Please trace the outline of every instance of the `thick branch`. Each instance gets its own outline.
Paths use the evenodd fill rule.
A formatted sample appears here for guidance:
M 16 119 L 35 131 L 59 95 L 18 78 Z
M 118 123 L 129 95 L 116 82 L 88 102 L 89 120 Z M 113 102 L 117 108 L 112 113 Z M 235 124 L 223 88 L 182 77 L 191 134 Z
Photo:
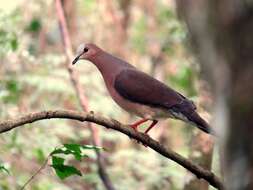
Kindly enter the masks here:
M 81 121 L 81 122 L 86 121 L 98 124 L 107 128 L 113 129 L 122 133 L 144 144 L 165 157 L 174 161 L 185 168 L 190 171 L 194 174 L 200 179 L 205 179 L 211 185 L 219 189 L 224 189 L 222 183 L 217 176 L 216 176 L 210 171 L 206 170 L 199 166 L 193 163 L 189 160 L 185 158 L 173 151 L 167 148 L 167 149 L 162 145 L 158 142 L 154 140 L 144 133 L 140 133 L 127 126 L 122 124 L 117 121 L 112 119 L 108 119 L 101 116 L 93 113 L 81 112 L 62 110 L 58 110 L 54 111 L 45 111 L 34 113 L 28 114 L 25 116 L 15 119 L 8 120 L 0 122 L 0 134 L 10 130 L 28 123 L 32 123 L 40 120 L 56 118 L 69 119 Z

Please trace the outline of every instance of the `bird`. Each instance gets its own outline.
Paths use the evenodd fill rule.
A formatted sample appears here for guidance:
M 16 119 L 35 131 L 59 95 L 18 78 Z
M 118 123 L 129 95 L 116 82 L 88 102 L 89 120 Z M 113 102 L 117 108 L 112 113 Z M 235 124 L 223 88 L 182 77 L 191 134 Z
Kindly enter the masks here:
M 197 109 L 194 103 L 183 95 L 160 81 L 145 73 L 139 70 L 134 66 L 123 60 L 115 56 L 114 56 L 92 43 L 81 43 L 77 49 L 76 56 L 72 62 L 73 66 L 75 64 L 80 60 L 87 60 L 93 63 L 101 73 L 108 91 L 113 100 L 123 109 L 130 113 L 140 117 L 141 119 L 129 126 L 138 132 L 138 127 L 142 124 L 148 121 L 153 121 L 144 133 L 146 134 L 157 124 L 159 120 L 169 118 L 181 120 L 194 126 L 195 126 L 204 132 L 210 134 L 214 134 L 213 130 L 205 120 L 197 113 Z

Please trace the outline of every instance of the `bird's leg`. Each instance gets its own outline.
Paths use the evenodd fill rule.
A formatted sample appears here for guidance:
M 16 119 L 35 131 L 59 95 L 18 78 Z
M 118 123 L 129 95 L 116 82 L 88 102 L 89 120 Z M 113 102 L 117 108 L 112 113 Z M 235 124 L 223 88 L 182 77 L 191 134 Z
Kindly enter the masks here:
M 135 130 L 137 131 L 138 126 L 147 121 L 149 120 L 147 119 L 143 119 L 141 120 L 140 120 L 136 122 L 135 123 L 130 125 L 130 127 L 131 127 Z
M 153 121 L 149 127 L 148 127 L 144 133 L 146 134 L 159 122 L 157 120 L 153 120 Z

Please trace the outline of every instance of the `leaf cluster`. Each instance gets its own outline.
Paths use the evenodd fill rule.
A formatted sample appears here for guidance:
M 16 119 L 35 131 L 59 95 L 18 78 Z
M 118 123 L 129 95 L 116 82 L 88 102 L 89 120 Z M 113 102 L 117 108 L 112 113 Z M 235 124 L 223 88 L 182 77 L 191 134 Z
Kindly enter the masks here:
M 60 155 L 71 155 L 73 156 L 75 160 L 80 161 L 84 158 L 86 158 L 89 156 L 84 152 L 87 150 L 100 150 L 104 148 L 90 145 L 69 144 L 64 144 L 63 147 L 57 148 L 53 151 L 50 154 L 52 159 L 52 163 L 51 167 L 55 170 L 57 176 L 62 180 L 68 177 L 73 175 L 77 175 L 82 176 L 82 175 L 81 171 L 76 168 L 77 167 L 71 165 L 65 164 L 65 160 L 67 160 L 63 157 L 57 156 Z

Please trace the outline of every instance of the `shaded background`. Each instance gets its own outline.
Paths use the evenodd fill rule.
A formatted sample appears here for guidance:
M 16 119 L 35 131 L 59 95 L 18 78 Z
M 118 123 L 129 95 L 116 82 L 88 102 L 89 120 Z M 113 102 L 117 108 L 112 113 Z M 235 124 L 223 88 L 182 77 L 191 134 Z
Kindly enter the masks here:
M 192 54 L 185 25 L 179 21 L 176 14 L 174 1 L 162 0 L 124 0 L 116 1 L 104 0 L 82 0 L 70 1 L 63 1 L 71 39 L 74 48 L 84 42 L 93 42 L 108 52 L 125 59 L 143 71 L 166 83 L 188 97 L 195 102 L 201 115 L 210 122 L 210 115 L 212 100 L 207 83 L 200 79 L 201 69 Z M 50 0 L 41 0 L 33 1 L 18 0 L 8 2 L 0 0 L 0 118 L 8 118 L 20 115 L 24 113 L 49 109 L 66 109 L 81 110 L 71 83 L 65 65 L 66 61 L 54 1 Z M 107 149 L 104 153 L 107 172 L 116 189 L 124 190 L 133 189 L 143 190 L 168 189 L 208 189 L 207 183 L 197 180 L 183 168 L 131 140 L 127 137 L 111 130 L 105 130 L 99 127 L 102 146 Z M 10 175 L 0 172 L 0 190 L 18 189 L 40 166 L 50 152 L 59 144 L 72 142 L 86 144 L 91 144 L 90 131 L 80 127 L 80 123 L 60 120 L 43 121 L 0 135 L 0 163 L 5 165 L 11 171 Z M 194 160 L 206 168 L 210 168 L 214 157 L 213 169 L 217 171 L 217 153 L 213 154 L 212 142 L 208 136 L 191 126 L 187 126 L 180 121 L 167 120 L 160 123 L 150 132 L 150 136 L 179 153 Z M 80 61 L 75 67 L 79 72 L 85 93 L 88 98 L 90 110 L 108 117 L 114 118 L 124 123 L 133 123 L 137 118 L 121 110 L 109 97 L 100 74 L 96 68 L 87 61 Z M 83 177 L 73 176 L 63 181 L 59 180 L 52 169 L 48 166 L 40 175 L 36 177 L 27 189 L 43 190 L 70 189 L 105 189 L 97 174 L 94 152 L 88 151 L 90 157 L 80 163 L 69 160 L 84 173 Z

